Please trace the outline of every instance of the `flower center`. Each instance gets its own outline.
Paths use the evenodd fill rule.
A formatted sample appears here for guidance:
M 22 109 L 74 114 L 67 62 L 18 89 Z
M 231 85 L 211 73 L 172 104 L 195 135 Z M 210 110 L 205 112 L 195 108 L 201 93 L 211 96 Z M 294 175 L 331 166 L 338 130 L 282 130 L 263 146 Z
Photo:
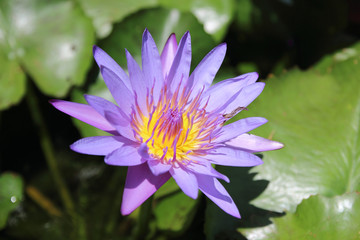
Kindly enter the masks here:
M 148 114 L 142 113 L 139 107 L 137 113 L 133 112 L 132 125 L 135 132 L 135 136 L 138 141 L 142 143 L 146 143 L 149 149 L 148 151 L 152 158 L 157 159 L 165 163 L 172 164 L 176 162 L 182 164 L 187 164 L 191 161 L 189 157 L 205 155 L 206 151 L 214 147 L 212 141 L 216 136 L 220 128 L 222 121 L 220 114 L 206 112 L 205 107 L 200 106 L 201 92 L 190 101 L 190 94 L 184 88 L 181 94 L 179 94 L 179 89 L 172 95 L 166 86 L 162 89 L 159 101 L 155 105 L 152 95 L 148 94 L 147 99 L 147 106 Z

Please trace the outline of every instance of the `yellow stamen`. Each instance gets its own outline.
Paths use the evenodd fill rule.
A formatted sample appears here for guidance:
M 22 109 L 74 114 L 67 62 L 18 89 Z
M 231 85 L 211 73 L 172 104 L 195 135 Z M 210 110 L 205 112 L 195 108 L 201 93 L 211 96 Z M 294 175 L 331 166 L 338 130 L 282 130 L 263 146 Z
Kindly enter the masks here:
M 204 108 L 200 108 L 201 92 L 195 97 L 190 104 L 188 103 L 190 94 L 186 94 L 184 89 L 180 92 L 179 88 L 170 97 L 165 86 L 161 92 L 161 96 L 159 101 L 155 107 L 154 101 L 150 101 L 147 97 L 147 108 L 150 114 L 146 115 L 138 111 L 138 117 L 134 116 L 133 127 L 137 135 L 137 141 L 146 142 L 149 149 L 148 152 L 154 159 L 158 159 L 164 163 L 176 163 L 187 164 L 190 160 L 190 156 L 196 156 L 203 155 L 205 151 L 213 147 L 211 141 L 213 131 L 218 127 L 218 117 L 211 116 L 206 112 Z

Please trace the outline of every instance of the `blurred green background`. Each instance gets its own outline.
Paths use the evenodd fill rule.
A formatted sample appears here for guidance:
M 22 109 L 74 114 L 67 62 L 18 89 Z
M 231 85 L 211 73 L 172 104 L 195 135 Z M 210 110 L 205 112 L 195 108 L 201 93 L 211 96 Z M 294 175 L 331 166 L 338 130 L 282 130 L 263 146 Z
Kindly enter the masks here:
M 130 0 L 0 0 L 0 240 L 21 239 L 74 239 L 79 240 L 146 239 L 360 239 L 360 119 L 360 1 L 354 0 Z M 71 118 L 53 108 L 47 101 L 53 98 L 84 102 L 82 95 L 86 93 L 109 98 L 109 94 L 92 57 L 92 44 L 98 45 L 110 54 L 122 67 L 126 68 L 125 47 L 140 63 L 141 37 L 145 28 L 149 29 L 160 51 L 169 35 L 174 32 L 179 40 L 183 33 L 189 29 L 192 39 L 192 69 L 213 47 L 222 42 L 229 44 L 225 60 L 215 80 L 218 81 L 252 71 L 259 72 L 260 80 L 267 83 L 265 90 L 248 110 L 235 117 L 262 116 L 270 122 L 253 132 L 258 135 L 285 143 L 285 149 L 261 154 L 265 164 L 254 168 L 217 167 L 232 181 L 224 185 L 234 199 L 243 218 L 239 220 L 225 214 L 214 204 L 203 196 L 193 201 L 179 190 L 174 181 L 170 181 L 156 193 L 152 203 L 153 211 L 143 233 L 138 210 L 125 218 L 119 212 L 127 168 L 106 166 L 101 158 L 73 153 L 68 146 L 81 137 L 99 135 L 104 133 Z

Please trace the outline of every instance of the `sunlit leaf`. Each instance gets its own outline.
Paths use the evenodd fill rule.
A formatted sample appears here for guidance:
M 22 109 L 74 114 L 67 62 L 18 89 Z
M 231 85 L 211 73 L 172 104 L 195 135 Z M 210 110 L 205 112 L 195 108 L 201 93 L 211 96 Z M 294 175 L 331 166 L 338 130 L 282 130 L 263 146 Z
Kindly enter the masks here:
M 141 9 L 151 7 L 156 5 L 158 0 L 120 0 L 122 1 L 114 0 L 101 0 L 103 1 L 95 0 L 80 0 L 79 2 L 82 7 L 88 16 L 93 19 L 93 24 L 96 30 L 97 34 L 100 38 L 105 37 L 109 35 L 112 29 L 112 23 L 120 21 L 127 16 Z
M 176 8 L 182 11 L 188 11 L 194 14 L 198 20 L 200 22 L 204 25 L 204 29 L 208 34 L 212 35 L 214 39 L 218 42 L 222 40 L 233 17 L 235 10 L 235 1 L 231 0 L 220 1 L 214 0 L 199 0 L 193 1 L 189 0 L 183 1 L 170 0 L 172 1 L 164 0 L 160 0 L 160 5 L 170 8 Z
M 20 101 L 23 96 L 25 92 L 25 76 L 22 70 L 18 64 L 14 59 L 10 60 L 9 57 L 4 54 L 6 53 L 1 52 L 1 45 L 0 48 L 0 110 L 5 109 L 15 104 Z
M 360 202 L 360 197 L 359 193 L 349 193 L 339 196 L 329 198 L 317 195 L 304 200 L 297 208 L 295 213 L 288 213 L 285 217 L 272 219 L 274 223 L 265 227 L 256 229 L 241 229 L 240 231 L 250 240 L 258 240 L 303 239 L 317 239 L 321 240 L 336 239 L 341 239 L 354 240 L 360 238 L 359 226 Z
M 211 200 L 207 199 L 207 204 L 205 218 L 205 225 L 204 230 L 208 240 L 223 239 L 237 239 L 240 237 L 240 233 L 233 230 L 240 227 L 248 227 L 263 226 L 271 223 L 268 217 L 275 216 L 273 213 L 259 209 L 249 204 L 250 201 L 258 196 L 266 187 L 268 183 L 265 181 L 253 181 L 253 180 L 255 174 L 249 174 L 249 169 L 251 168 L 217 166 L 216 170 L 229 177 L 231 183 L 222 183 L 233 199 L 239 210 L 241 215 L 241 219 L 233 218 L 235 217 L 229 215 L 222 210 L 215 204 Z
M 219 1 L 215 0 L 179 1 L 155 0 L 125 0 L 121 1 L 111 0 L 100 1 L 96 0 L 80 0 L 79 3 L 87 15 L 92 19 L 98 36 L 101 38 L 108 36 L 111 32 L 113 28 L 113 24 L 122 20 L 126 17 L 140 10 L 161 6 L 170 9 L 177 9 L 185 13 L 192 13 L 203 26 L 205 31 L 212 36 L 216 41 L 220 41 L 224 36 L 233 17 L 235 8 L 234 7 L 236 1 L 232 0 Z M 171 22 L 164 22 L 164 24 L 171 24 Z
M 254 200 L 253 204 L 261 208 L 280 212 L 288 210 L 294 211 L 296 207 L 303 199 L 315 194 L 330 196 L 340 195 L 346 192 L 360 190 L 360 96 L 360 69 L 359 65 L 360 55 L 360 43 L 349 48 L 352 52 L 351 56 L 339 59 L 335 53 L 332 61 L 320 62 L 321 68 L 316 67 L 307 71 L 292 70 L 281 76 L 268 79 L 265 89 L 258 99 L 249 107 L 249 111 L 243 112 L 238 117 L 255 116 L 261 116 L 270 120 L 267 124 L 254 131 L 255 134 L 281 141 L 285 144 L 285 149 L 264 153 L 264 164 L 255 168 L 253 172 L 259 172 L 255 179 L 265 179 L 271 181 L 264 193 Z
M 8 55 L 17 60 L 25 69 L 34 80 L 43 93 L 57 97 L 61 97 L 65 95 L 70 87 L 74 85 L 79 85 L 83 82 L 91 60 L 91 47 L 94 42 L 94 32 L 90 20 L 85 16 L 80 8 L 72 1 L 58 0 L 54 1 L 38 0 L 21 1 L 17 0 L 5 0 L 0 2 L 1 11 L 0 12 L 0 30 L 1 34 L 0 41 L 0 48 L 8 49 Z

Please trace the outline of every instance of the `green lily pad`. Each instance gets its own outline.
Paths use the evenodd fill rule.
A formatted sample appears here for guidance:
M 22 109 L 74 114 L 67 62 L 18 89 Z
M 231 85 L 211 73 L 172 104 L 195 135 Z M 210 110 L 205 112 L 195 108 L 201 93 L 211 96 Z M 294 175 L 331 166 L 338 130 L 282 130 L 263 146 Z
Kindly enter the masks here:
M 173 178 L 170 178 L 160 189 L 156 191 L 154 195 L 155 199 L 163 198 L 171 194 L 173 194 L 180 190 L 179 186 L 177 184 Z
M 195 200 L 187 196 L 181 191 L 180 191 L 158 200 L 154 209 L 154 214 L 156 218 L 156 222 L 158 229 L 165 231 L 177 232 L 181 232 L 185 230 L 191 223 L 194 216 L 196 212 L 197 204 L 200 200 L 200 197 Z
M 178 9 L 181 11 L 187 11 L 192 13 L 197 18 L 199 22 L 203 24 L 205 32 L 211 35 L 214 39 L 217 42 L 221 41 L 225 35 L 233 17 L 235 10 L 235 1 L 231 0 L 220 1 L 216 0 L 198 0 L 194 1 L 190 0 L 182 1 L 170 0 L 160 0 L 160 5 L 165 7 Z
M 223 38 L 233 17 L 235 8 L 235 0 L 229 0 L 222 1 L 212 0 L 183 1 L 153 0 L 139 0 L 135 1 L 131 0 L 120 1 L 112 0 L 99 1 L 95 0 L 80 0 L 79 2 L 87 15 L 93 19 L 93 24 L 96 30 L 98 37 L 103 38 L 108 36 L 111 32 L 113 28 L 112 23 L 119 22 L 129 15 L 134 13 L 137 11 L 161 6 L 171 9 L 176 9 L 186 13 L 191 13 L 196 17 L 199 22 L 203 24 L 205 32 L 211 35 L 218 42 Z M 171 24 L 171 22 L 164 22 L 163 24 Z
M 330 198 L 317 195 L 304 200 L 297 208 L 295 213 L 288 213 L 285 217 L 272 219 L 274 224 L 262 228 L 254 229 L 243 229 L 239 230 L 250 240 L 295 239 L 316 239 L 320 240 L 339 239 L 355 240 L 360 238 L 359 226 L 360 224 L 359 218 L 360 210 L 360 197 L 359 193 L 350 193 Z
M 154 214 L 156 218 L 156 225 L 158 229 L 164 231 L 168 231 L 175 235 L 179 235 L 187 229 L 191 223 L 196 213 L 197 207 L 201 199 L 201 195 L 199 192 L 199 196 L 196 200 L 192 199 L 183 193 L 173 178 L 170 178 L 154 195 L 156 205 L 154 209 Z
M 129 0 L 124 0 L 120 1 L 116 0 L 105 0 L 101 1 L 95 0 L 80 0 L 79 2 L 82 7 L 88 16 L 93 19 L 93 24 L 96 30 L 97 36 L 101 38 L 108 36 L 112 30 L 112 24 L 115 22 L 119 22 L 127 16 L 131 14 L 144 8 L 154 7 L 157 3 L 157 0 L 135 0 L 137 1 Z
M 16 174 L 12 173 L 2 173 L 0 176 L 0 230 L 4 228 L 6 224 L 8 216 L 11 212 L 13 210 L 17 207 L 22 200 L 23 198 L 23 182 L 21 177 Z
M 43 93 L 57 97 L 63 97 L 71 86 L 82 84 L 91 62 L 91 47 L 95 40 L 94 33 L 91 22 L 83 13 L 81 9 L 72 1 L 58 0 L 50 2 L 43 0 L 31 0 L 27 1 L 13 0 L 5 0 L 0 2 L 0 30 L 1 34 L 0 41 L 0 47 L 3 51 L 8 53 L 8 58 L 15 59 L 33 79 Z
M 3 110 L 19 102 L 24 95 L 25 91 L 25 75 L 24 73 L 16 61 L 17 60 L 9 60 L 5 54 L 1 52 L 1 46 L 0 49 L 0 69 L 1 73 L 0 78 L 0 110 Z
M 243 227 L 257 227 L 267 225 L 271 223 L 269 219 L 271 217 L 278 216 L 277 214 L 257 208 L 248 203 L 264 191 L 268 183 L 262 180 L 258 181 L 253 181 L 253 179 L 255 174 L 249 174 L 249 168 L 221 166 L 217 166 L 216 169 L 230 179 L 230 183 L 222 183 L 234 201 L 239 210 L 241 215 L 241 219 L 238 219 L 226 213 L 215 204 L 211 200 L 207 199 L 207 205 L 206 209 L 204 230 L 208 240 L 223 239 L 239 239 L 241 236 L 239 232 L 235 231 L 236 228 Z
M 267 118 L 270 122 L 253 131 L 254 134 L 280 141 L 286 145 L 284 149 L 264 153 L 264 164 L 252 170 L 259 173 L 254 179 L 264 179 L 270 181 L 266 190 L 252 202 L 257 207 L 278 212 L 289 211 L 293 212 L 301 201 L 311 195 L 320 194 L 329 197 L 360 190 L 360 88 L 360 69 L 359 65 L 360 55 L 360 43 L 350 47 L 352 53 L 346 57 L 340 58 L 335 54 L 331 58 L 327 58 L 312 69 L 306 71 L 292 70 L 283 75 L 265 80 L 267 84 L 264 91 L 250 107 L 249 111 L 245 111 L 240 114 L 241 118 L 249 116 L 261 116 Z

